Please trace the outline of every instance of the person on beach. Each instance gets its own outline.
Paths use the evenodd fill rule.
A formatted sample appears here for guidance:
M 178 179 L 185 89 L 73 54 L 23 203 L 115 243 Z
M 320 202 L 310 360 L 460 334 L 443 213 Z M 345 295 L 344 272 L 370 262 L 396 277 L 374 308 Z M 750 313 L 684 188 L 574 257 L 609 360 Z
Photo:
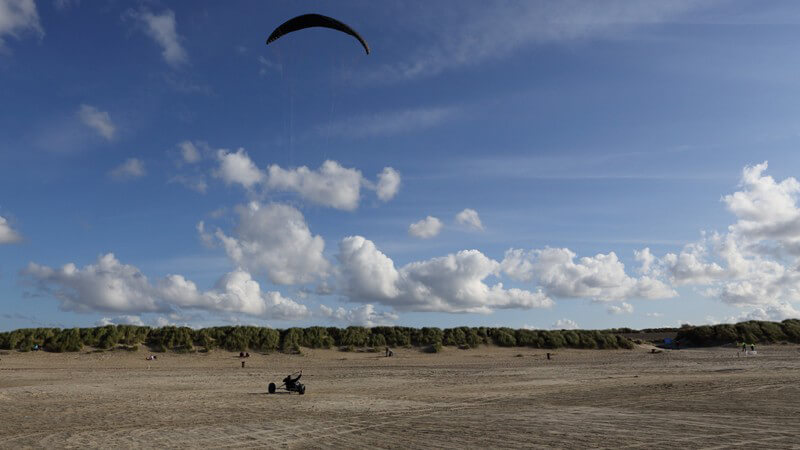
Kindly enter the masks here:
M 291 375 L 289 375 L 285 378 L 283 380 L 287 389 L 294 388 L 296 382 L 300 379 L 302 375 L 302 371 L 300 371 L 297 377 L 293 379 Z

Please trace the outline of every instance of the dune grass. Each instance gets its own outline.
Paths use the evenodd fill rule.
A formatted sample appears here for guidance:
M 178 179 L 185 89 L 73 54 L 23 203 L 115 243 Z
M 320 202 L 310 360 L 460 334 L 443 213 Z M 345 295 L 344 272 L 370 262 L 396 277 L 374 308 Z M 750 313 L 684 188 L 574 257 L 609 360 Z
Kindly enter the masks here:
M 370 328 L 353 326 L 345 328 L 315 326 L 306 328 L 277 329 L 249 326 L 228 326 L 197 329 L 171 326 L 156 328 L 127 325 L 110 325 L 93 328 L 28 328 L 0 333 L 0 349 L 30 351 L 37 347 L 50 352 L 76 352 L 88 347 L 101 350 L 122 349 L 130 351 L 146 346 L 152 351 L 170 351 L 182 353 L 220 349 L 237 352 L 242 351 L 301 353 L 301 348 L 337 348 L 344 349 L 393 347 L 398 348 L 418 348 L 422 351 L 438 353 L 444 346 L 465 349 L 486 345 L 548 349 L 567 348 L 590 349 L 633 349 L 636 343 L 620 334 L 637 331 L 631 329 L 595 330 L 535 330 L 498 327 L 457 327 L 453 328 L 384 326 Z M 800 320 L 791 319 L 780 322 L 749 321 L 736 324 L 707 326 L 684 326 L 677 330 L 677 338 L 683 345 L 706 346 L 745 342 L 763 344 L 785 342 L 800 343 Z

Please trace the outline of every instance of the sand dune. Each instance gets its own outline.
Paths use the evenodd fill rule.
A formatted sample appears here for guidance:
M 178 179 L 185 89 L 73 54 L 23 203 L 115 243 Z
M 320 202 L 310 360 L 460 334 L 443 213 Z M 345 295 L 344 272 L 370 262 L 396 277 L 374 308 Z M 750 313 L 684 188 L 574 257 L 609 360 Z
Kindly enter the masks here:
M 800 448 L 800 346 L 760 347 L 758 357 L 737 358 L 735 349 L 694 349 L 650 354 L 646 348 L 629 351 L 558 350 L 549 362 L 541 350 L 485 348 L 466 351 L 450 349 L 435 355 L 400 349 L 392 359 L 372 353 L 346 353 L 330 350 L 307 350 L 305 356 L 251 354 L 243 369 L 236 354 L 221 351 L 194 355 L 161 354 L 156 362 L 145 361 L 145 353 L 118 352 L 63 354 L 12 352 L 0 355 L 0 448 L 49 447 L 319 447 L 440 448 L 490 447 L 720 448 L 738 446 L 757 448 Z M 266 385 L 302 367 L 307 395 L 266 395 Z

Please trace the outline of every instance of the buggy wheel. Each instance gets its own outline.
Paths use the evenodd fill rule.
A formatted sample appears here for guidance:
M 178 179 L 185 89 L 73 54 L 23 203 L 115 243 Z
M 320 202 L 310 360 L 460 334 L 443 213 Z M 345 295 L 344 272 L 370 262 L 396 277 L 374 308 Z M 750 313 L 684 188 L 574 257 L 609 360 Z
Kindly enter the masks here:
M 276 386 L 275 383 L 269 383 L 268 388 L 269 395 L 270 394 L 274 394 L 276 390 Z
M 301 386 L 298 392 L 299 392 L 299 395 L 304 395 L 305 391 L 305 386 Z

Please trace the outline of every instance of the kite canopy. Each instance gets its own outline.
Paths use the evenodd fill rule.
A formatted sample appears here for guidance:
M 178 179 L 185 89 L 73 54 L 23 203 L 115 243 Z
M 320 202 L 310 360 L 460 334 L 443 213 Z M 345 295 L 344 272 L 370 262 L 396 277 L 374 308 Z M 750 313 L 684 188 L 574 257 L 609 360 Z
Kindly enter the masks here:
M 269 44 L 286 34 L 303 29 L 313 27 L 324 27 L 340 31 L 348 34 L 356 38 L 364 48 L 367 54 L 371 52 L 366 41 L 353 29 L 347 25 L 333 18 L 317 14 L 304 14 L 291 19 L 278 26 L 269 36 L 266 43 Z

